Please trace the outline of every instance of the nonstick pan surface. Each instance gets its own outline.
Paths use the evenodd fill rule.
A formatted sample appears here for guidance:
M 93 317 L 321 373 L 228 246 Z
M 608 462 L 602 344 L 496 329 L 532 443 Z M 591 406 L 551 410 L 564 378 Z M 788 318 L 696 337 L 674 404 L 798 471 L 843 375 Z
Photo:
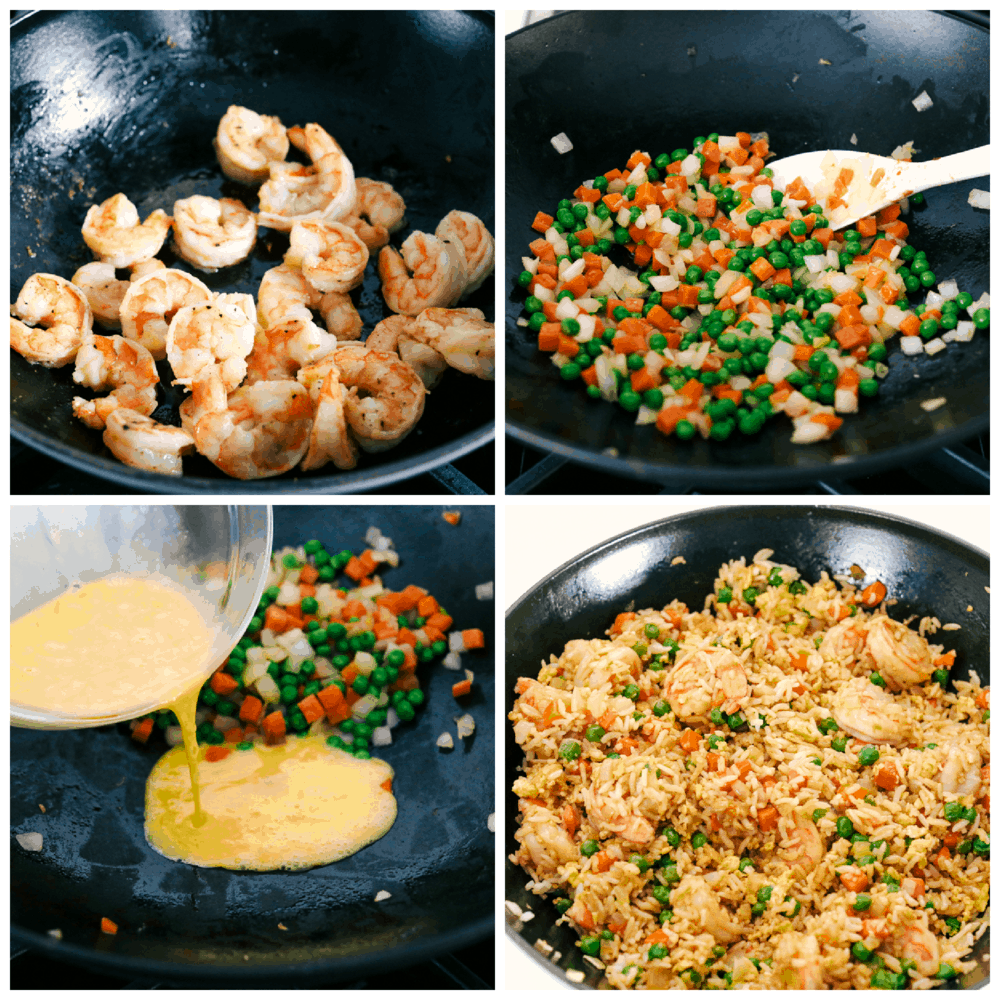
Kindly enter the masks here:
M 463 665 L 475 671 L 475 687 L 467 708 L 460 707 L 450 693 L 455 674 L 438 666 L 420 668 L 427 700 L 415 721 L 393 730 L 394 743 L 377 754 L 394 768 L 398 819 L 385 837 L 342 862 L 302 872 L 246 873 L 190 866 L 166 860 L 147 846 L 142 832 L 145 778 L 166 747 L 136 745 L 124 725 L 66 732 L 11 730 L 11 921 L 15 941 L 60 960 L 125 974 L 258 986 L 349 978 L 413 964 L 489 937 L 493 930 L 495 836 L 486 826 L 495 805 L 493 602 L 476 600 L 474 586 L 493 578 L 494 508 L 466 506 L 457 528 L 443 521 L 440 507 L 378 507 L 374 508 L 278 507 L 273 511 L 275 547 L 319 538 L 334 552 L 346 547 L 360 552 L 367 527 L 374 525 L 395 542 L 401 566 L 384 574 L 387 587 L 417 583 L 434 593 L 460 626 L 483 628 L 487 649 L 462 656 Z M 464 710 L 474 715 L 477 731 L 450 752 L 439 751 L 434 742 Z M 45 840 L 41 853 L 24 852 L 12 835 L 39 831 Z M 114 938 L 98 932 L 102 915 L 120 925 Z M 376 904 L 373 897 L 384 888 L 392 898 Z M 63 932 L 59 943 L 46 934 L 55 927 Z
M 69 11 L 32 14 L 11 27 L 11 302 L 32 272 L 52 272 L 67 278 L 93 257 L 79 232 L 88 206 L 122 190 L 143 215 L 196 193 L 237 198 L 256 209 L 256 192 L 225 178 L 211 148 L 219 120 L 231 103 L 279 116 L 285 125 L 319 122 L 343 145 L 358 175 L 389 181 L 407 200 L 407 227 L 391 239 L 396 247 L 412 229 L 431 230 L 452 207 L 471 211 L 494 229 L 494 25 L 492 15 L 449 11 L 383 12 L 321 11 Z M 55 371 L 31 365 L 11 351 L 11 430 L 19 440 L 66 463 L 119 484 L 151 492 L 352 492 L 380 487 L 455 459 L 493 439 L 493 386 L 452 370 L 446 374 L 416 429 L 398 447 L 377 455 L 362 455 L 355 471 L 324 469 L 246 483 L 230 479 L 199 455 L 184 460 L 186 476 L 173 478 L 131 469 L 112 457 L 100 437 L 71 416 L 73 365 Z M 195 274 L 215 291 L 257 292 L 263 272 L 281 263 L 288 237 L 263 228 L 250 260 L 207 276 L 173 255 L 169 238 L 159 256 L 166 264 Z M 368 330 L 387 314 L 374 263 L 369 264 L 363 287 L 351 294 Z M 159 420 L 179 424 L 176 409 L 184 394 L 169 385 L 169 367 L 162 363 Z M 467 302 L 493 318 L 493 284 L 491 277 Z
M 629 531 L 581 554 L 546 577 L 508 609 L 506 616 L 505 715 L 511 711 L 518 676 L 537 676 L 538 663 L 560 653 L 569 639 L 601 637 L 619 611 L 662 605 L 677 597 L 693 608 L 701 608 L 722 563 L 744 555 L 749 560 L 760 548 L 774 548 L 776 559 L 796 566 L 808 582 L 817 580 L 821 572 L 843 574 L 855 563 L 865 569 L 867 583 L 880 578 L 898 601 L 891 613 L 894 619 L 934 614 L 943 622 L 958 622 L 962 629 L 946 633 L 958 652 L 954 676 L 966 680 L 971 669 L 989 684 L 989 558 L 984 552 L 958 539 L 898 517 L 847 507 L 714 507 L 677 516 Z M 526 873 L 506 860 L 505 898 L 536 913 L 533 920 L 507 932 L 523 951 L 549 970 L 584 968 L 588 978 L 581 988 L 596 988 L 601 974 L 579 959 L 575 932 L 554 925 L 558 915 L 552 903 L 525 890 Z M 505 725 L 505 856 L 516 850 L 517 800 L 511 789 L 523 756 L 509 724 Z M 965 977 L 963 988 L 977 988 L 989 980 L 989 931 L 978 943 L 974 954 L 981 968 Z M 554 967 L 533 946 L 541 938 L 564 956 Z M 670 565 L 675 556 L 684 556 L 686 564 Z
M 877 400 L 867 400 L 830 440 L 809 446 L 792 446 L 790 421 L 779 417 L 753 438 L 737 434 L 725 442 L 677 441 L 649 426 L 639 427 L 621 408 L 591 401 L 578 385 L 561 381 L 549 355 L 537 351 L 535 334 L 516 326 L 526 294 L 513 283 L 534 233 L 529 227 L 537 210 L 550 211 L 585 179 L 624 163 L 635 148 L 657 153 L 690 145 L 693 136 L 709 132 L 766 131 L 777 157 L 823 148 L 850 149 L 853 133 L 859 150 L 886 155 L 911 138 L 923 160 L 989 143 L 989 31 L 966 21 L 926 11 L 699 11 L 575 12 L 552 18 L 506 38 L 506 217 L 507 221 L 506 404 L 507 432 L 524 444 L 617 474 L 688 485 L 761 487 L 871 474 L 985 430 L 988 426 L 989 338 L 978 333 L 971 344 L 951 345 L 939 355 L 904 358 L 895 347 Z M 989 188 L 989 177 L 934 190 L 907 218 L 914 247 L 925 250 L 937 279 L 954 278 L 975 297 L 988 289 L 989 212 L 973 209 L 966 201 L 970 188 Z M 570 154 L 558 155 L 548 140 L 565 131 L 575 145 Z M 924 89 L 935 105 L 921 114 L 910 103 Z M 919 403 L 939 396 L 948 403 L 928 414 Z

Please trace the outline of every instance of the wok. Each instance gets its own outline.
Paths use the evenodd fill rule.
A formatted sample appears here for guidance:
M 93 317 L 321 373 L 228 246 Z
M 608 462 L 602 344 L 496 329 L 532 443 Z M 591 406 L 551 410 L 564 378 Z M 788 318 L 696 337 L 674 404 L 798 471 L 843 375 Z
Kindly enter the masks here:
M 953 16 L 923 11 L 698 11 L 684 12 L 572 12 L 509 35 L 506 52 L 506 216 L 507 220 L 506 391 L 507 431 L 520 442 L 614 474 L 714 487 L 784 485 L 815 479 L 867 475 L 983 431 L 988 427 L 988 337 L 949 347 L 939 355 L 905 358 L 892 350 L 890 372 L 876 400 L 867 400 L 828 442 L 793 447 L 788 419 L 771 420 L 760 435 L 720 442 L 683 442 L 663 436 L 654 426 L 634 427 L 634 417 L 614 406 L 595 404 L 577 385 L 564 383 L 531 332 L 515 325 L 526 295 L 513 282 L 533 234 L 529 227 L 537 210 L 550 211 L 585 179 L 623 163 L 637 147 L 653 154 L 689 145 L 694 136 L 708 132 L 767 131 L 777 157 L 820 148 L 851 148 L 850 135 L 857 134 L 857 149 L 887 155 L 898 145 L 913 138 L 921 160 L 956 152 L 989 142 L 989 31 Z M 938 279 L 953 277 L 975 297 L 988 288 L 989 213 L 971 208 L 965 200 L 971 187 L 988 187 L 988 178 L 934 190 L 907 218 L 915 247 L 924 249 Z M 567 132 L 575 148 L 561 157 L 548 141 L 559 132 Z M 919 115 L 910 101 L 925 88 L 935 105 Z M 933 397 L 946 397 L 948 403 L 928 414 L 918 404 Z
M 855 563 L 865 570 L 868 583 L 880 578 L 899 603 L 892 608 L 892 618 L 931 614 L 963 627 L 946 635 L 958 654 L 953 676 L 966 680 L 971 669 L 989 683 L 989 614 L 988 609 L 989 559 L 986 553 L 951 536 L 898 517 L 849 507 L 746 506 L 706 508 L 634 529 L 584 552 L 543 579 L 508 610 L 506 617 L 505 714 L 511 711 L 518 676 L 536 676 L 538 663 L 560 653 L 565 643 L 572 638 L 601 637 L 619 611 L 658 606 L 677 597 L 693 608 L 701 608 L 722 563 L 743 555 L 749 559 L 762 547 L 774 548 L 776 559 L 796 566 L 806 580 L 815 581 L 821 572 L 843 574 Z M 580 963 L 575 934 L 565 926 L 556 927 L 557 912 L 552 904 L 526 891 L 524 871 L 506 860 L 505 898 L 536 913 L 531 922 L 507 927 L 507 935 L 544 968 L 556 973 L 571 966 L 587 971 L 586 987 L 596 987 L 601 976 L 589 965 Z M 505 856 L 515 851 L 517 800 L 510 789 L 523 757 L 509 724 L 505 726 Z M 979 941 L 974 953 L 982 965 L 963 980 L 963 988 L 980 988 L 989 978 L 989 931 Z M 533 945 L 541 938 L 563 954 L 557 967 L 542 958 Z M 672 558 L 683 554 L 687 564 L 671 565 Z
M 392 538 L 401 556 L 400 566 L 386 574 L 387 586 L 417 583 L 430 589 L 460 624 L 484 628 L 488 649 L 462 658 L 477 676 L 471 706 L 477 733 L 446 754 L 434 742 L 460 712 L 449 690 L 455 675 L 439 666 L 421 671 L 428 698 L 415 722 L 393 731 L 396 742 L 377 754 L 394 767 L 399 816 L 387 836 L 342 862 L 302 872 L 251 873 L 194 867 L 166 860 L 147 846 L 143 834 L 144 781 L 164 746 L 139 747 L 122 726 L 53 733 L 15 729 L 11 733 L 11 834 L 38 830 L 45 839 L 41 853 L 26 853 L 11 839 L 11 923 L 14 942 L 56 959 L 116 974 L 256 987 L 266 983 L 297 986 L 411 965 L 489 937 L 493 930 L 495 836 L 487 828 L 487 816 L 494 811 L 493 603 L 475 599 L 474 586 L 493 577 L 494 516 L 492 507 L 465 507 L 459 527 L 445 523 L 440 507 L 299 507 L 274 508 L 275 547 L 315 538 L 359 552 L 370 524 Z M 102 915 L 119 923 L 116 937 L 98 933 Z M 383 888 L 392 898 L 375 905 L 374 897 Z M 53 927 L 63 931 L 61 943 L 46 935 Z
M 394 246 L 412 229 L 431 230 L 455 206 L 473 212 L 494 229 L 493 16 L 449 11 L 387 12 L 288 11 L 71 11 L 34 13 L 11 24 L 11 302 L 29 275 L 42 270 L 69 277 L 92 257 L 79 232 L 87 207 L 123 190 L 143 215 L 196 193 L 239 198 L 255 209 L 257 193 L 224 177 L 211 146 L 220 118 L 231 103 L 278 115 L 286 125 L 319 122 L 340 141 L 359 175 L 390 181 L 407 201 L 407 228 L 392 237 Z M 449 462 L 493 439 L 493 396 L 473 377 L 449 371 L 413 433 L 394 449 L 378 455 L 363 455 L 356 470 L 338 473 L 333 467 L 248 483 L 231 480 L 199 455 L 185 460 L 185 477 L 168 477 L 128 468 L 113 458 L 96 433 L 71 417 L 72 365 L 55 371 L 33 366 L 11 351 L 11 431 L 19 440 L 63 462 L 114 482 L 150 492 L 351 492 L 376 488 Z M 214 290 L 257 294 L 263 272 L 280 263 L 288 236 L 262 229 L 250 260 L 210 275 L 195 270 L 165 246 L 159 255 L 166 264 L 193 272 Z M 352 295 L 368 330 L 387 313 L 374 264 L 369 264 L 363 286 Z M 170 387 L 161 363 L 162 405 L 153 416 L 173 424 L 183 394 Z M 493 315 L 493 284 L 490 278 L 468 303 Z

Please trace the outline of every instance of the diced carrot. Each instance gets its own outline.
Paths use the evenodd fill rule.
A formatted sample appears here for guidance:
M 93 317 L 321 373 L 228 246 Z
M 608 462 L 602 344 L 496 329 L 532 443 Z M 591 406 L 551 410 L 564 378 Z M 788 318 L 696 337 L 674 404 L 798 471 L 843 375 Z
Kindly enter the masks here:
M 909 229 L 907 224 L 899 219 L 885 227 L 885 234 L 896 240 L 905 240 L 909 235 Z
M 277 633 L 281 633 L 286 631 L 291 628 L 290 621 L 290 616 L 285 609 L 275 604 L 270 604 L 265 613 L 265 628 Z
M 893 791 L 899 783 L 898 775 L 894 767 L 888 764 L 882 766 L 876 774 L 873 780 L 876 785 L 886 791 Z
M 869 256 L 882 259 L 889 259 L 890 256 L 896 244 L 889 240 L 885 239 L 877 239 L 869 251 Z
M 580 202 L 595 203 L 602 197 L 598 189 L 586 188 L 581 185 L 574 191 L 574 195 Z
M 861 603 L 869 607 L 874 607 L 880 604 L 885 600 L 887 593 L 887 587 L 880 581 L 876 581 L 865 588 L 862 592 L 860 599 Z
M 633 391 L 640 394 L 656 387 L 658 383 L 652 376 L 647 368 L 643 368 L 632 372 L 630 378 Z
M 749 268 L 754 275 L 761 281 L 765 281 L 776 273 L 776 270 L 765 257 L 760 257 L 752 263 Z
M 299 572 L 299 577 L 300 583 L 312 585 L 316 583 L 319 578 L 319 572 L 313 565 L 307 564 L 302 566 Z
M 535 256 L 542 260 L 555 261 L 555 253 L 553 245 L 545 239 L 541 238 L 533 241 L 529 244 L 529 248 Z
M 582 274 L 570 281 L 564 283 L 563 288 L 571 291 L 576 299 L 585 297 L 588 287 L 585 279 Z
M 738 404 L 742 401 L 743 395 L 742 391 L 733 388 L 727 385 L 719 385 L 713 388 L 713 395 L 718 399 L 729 399 Z
M 700 745 L 700 737 L 697 732 L 691 729 L 685 729 L 678 741 L 679 745 L 688 753 L 694 752 Z
M 844 421 L 830 413 L 817 413 L 810 418 L 810 422 L 816 422 L 824 425 L 832 431 L 838 430 Z
M 817 240 L 822 246 L 825 252 L 827 249 L 830 241 L 832 237 L 833 231 L 831 227 L 815 228 L 811 234 L 811 238 Z
M 636 194 L 634 200 L 634 204 L 639 207 L 645 207 L 656 204 L 656 194 L 652 184 L 647 181 L 637 186 Z
M 843 305 L 837 318 L 841 326 L 846 327 L 864 323 L 864 321 L 857 305 Z
M 530 291 L 534 293 L 535 285 L 554 290 L 558 285 L 557 274 L 552 274 L 547 270 L 542 270 L 540 266 L 530 287 Z
M 206 748 L 205 759 L 208 762 L 215 762 L 226 758 L 231 752 L 231 748 L 218 745 L 213 745 Z
M 735 256 L 735 251 L 727 247 L 721 247 L 713 253 L 713 257 L 722 267 L 726 268 L 731 259 Z
M 261 725 L 262 732 L 267 743 L 272 745 L 282 742 L 285 736 L 286 730 L 285 721 L 283 716 L 280 711 L 274 711 L 264 718 Z
M 935 658 L 933 661 L 933 666 L 950 667 L 954 665 L 956 654 L 954 650 L 952 650 Z
M 539 329 L 538 340 L 539 351 L 554 352 L 558 350 L 560 338 L 562 337 L 561 323 L 555 322 L 553 323 L 543 323 Z
M 842 350 L 850 350 L 860 345 L 866 345 L 871 343 L 871 334 L 869 328 L 863 323 L 842 327 L 833 333 Z
M 558 322 L 557 317 L 558 304 L 554 301 L 550 301 L 543 303 L 543 314 L 547 322 Z
M 778 810 L 771 805 L 757 811 L 757 820 L 759 829 L 764 832 L 768 832 L 777 828 Z
M 887 282 L 879 288 L 879 296 L 886 305 L 894 304 L 899 295 L 899 290 Z
M 237 726 L 226 730 L 223 735 L 225 743 L 237 743 L 242 741 L 244 737 L 243 730 Z
M 791 666 L 795 669 L 802 671 L 806 671 L 808 668 L 808 653 L 801 652 L 791 656 Z
M 959 834 L 955 831 L 950 831 L 945 833 L 942 839 L 945 846 L 951 848 L 957 846 L 960 840 Z
M 417 657 L 413 646 L 403 645 L 402 650 L 404 654 L 404 664 L 400 669 L 402 677 L 402 672 L 407 672 L 415 670 L 418 663 Z
M 717 165 L 721 159 L 721 151 L 717 143 L 711 140 L 706 140 L 702 146 L 701 153 L 709 163 Z
M 816 349 L 807 344 L 795 345 L 793 359 L 796 361 L 808 361 Z
M 631 171 L 641 163 L 645 166 L 648 166 L 651 162 L 650 155 L 636 149 L 630 157 L 626 164 L 627 168 Z
M 709 751 L 706 756 L 707 766 L 707 770 L 711 772 L 717 771 L 719 763 L 722 759 L 721 755 Z
M 373 626 L 372 630 L 377 640 L 381 640 L 395 638 L 398 633 L 398 625 L 394 623 L 390 624 L 385 622 L 376 622 Z
M 647 349 L 647 343 L 645 337 L 641 335 L 623 335 L 620 333 L 614 337 L 613 343 L 613 347 L 616 352 L 625 354 L 640 353 L 645 353 Z
M 485 642 L 483 632 L 479 629 L 468 629 L 462 631 L 463 644 L 466 650 L 485 647 Z
M 714 196 L 706 196 L 698 199 L 696 203 L 695 211 L 695 215 L 699 217 L 715 217 L 717 201 Z
M 132 730 L 131 737 L 135 740 L 144 744 L 146 743 L 154 728 L 154 719 L 150 716 L 140 721 Z
M 781 284 L 791 286 L 792 282 L 791 273 L 789 268 L 783 268 L 778 270 L 777 270 L 773 278 L 774 284 Z
M 341 677 L 348 686 L 352 685 L 360 672 L 357 666 L 353 662 L 341 670 Z
M 690 378 L 679 391 L 679 394 L 690 400 L 693 404 L 698 402 L 704 389 L 703 385 L 697 378 Z
M 446 640 L 446 634 L 437 628 L 425 623 L 423 630 L 430 643 Z
M 321 703 L 315 695 L 309 695 L 297 703 L 297 706 L 308 723 L 312 723 L 323 717 L 324 713 L 324 709 Z
M 875 236 L 877 231 L 877 223 L 874 216 L 869 216 L 859 220 L 855 223 L 855 227 L 860 235 L 863 237 Z
M 221 671 L 215 671 L 210 680 L 210 687 L 217 695 L 224 696 L 229 694 L 238 689 L 238 682 L 230 675 Z
M 662 945 L 672 945 L 672 939 L 661 928 L 649 934 L 643 941 L 643 945 L 661 944 Z
M 650 324 L 662 332 L 674 326 L 675 322 L 666 310 L 659 304 L 652 307 L 646 317 Z
M 643 267 L 651 261 L 652 257 L 652 251 L 650 246 L 644 242 L 636 248 L 633 256 L 634 262 L 637 266 Z
M 557 348 L 558 353 L 562 354 L 568 357 L 575 357 L 579 352 L 581 348 L 579 343 L 573 337 L 560 333 Z
M 360 558 L 353 555 L 343 570 L 344 574 L 356 581 L 360 581 L 360 579 L 366 575 L 361 566 Z
M 603 873 L 609 871 L 612 865 L 614 860 L 608 852 L 604 851 L 599 851 L 594 857 L 594 867 L 599 873 Z
M 627 624 L 638 617 L 635 613 L 629 612 L 624 612 L 617 615 L 611 630 L 611 634 L 619 634 L 623 631 Z
M 595 365 L 591 365 L 581 371 L 581 378 L 585 385 L 598 385 L 598 377 Z
M 102 917 L 100 926 L 101 932 L 111 935 L 117 934 L 118 924 L 106 917 Z
M 603 196 L 602 200 L 611 212 L 617 212 L 621 206 L 623 199 L 621 193 L 613 193 Z
M 531 228 L 543 234 L 552 226 L 555 221 L 553 217 L 542 212 L 537 212 L 532 224 Z
M 336 684 L 332 684 L 320 690 L 315 697 L 326 713 L 328 721 L 334 725 L 350 717 L 350 708 L 343 693 Z
M 839 874 L 840 880 L 846 889 L 853 892 L 860 892 L 867 888 L 869 884 L 868 876 L 860 868 Z
M 420 686 L 419 681 L 414 672 L 403 669 L 400 673 L 396 681 L 392 686 L 392 690 L 399 690 L 408 691 L 418 689 Z M 552 723 L 550 721 L 547 725 Z
M 901 212 L 900 204 L 894 203 L 880 210 L 876 215 L 877 224 L 884 226 L 892 222 L 898 218 Z
M 240 721 L 256 724 L 260 719 L 264 710 L 264 704 L 262 700 L 252 695 L 246 695 L 240 708 L 239 717 Z
M 596 241 L 593 233 L 589 228 L 585 228 L 575 234 L 578 242 L 579 246 L 583 247 L 592 246 Z
M 900 322 L 899 327 L 900 333 L 906 336 L 914 336 L 919 335 L 920 321 L 916 315 L 910 313 Z
M 452 685 L 452 693 L 455 698 L 467 695 L 471 692 L 471 681 L 466 679 Z
M 852 368 L 845 368 L 839 374 L 836 380 L 836 388 L 856 390 L 860 381 L 860 377 L 856 370 Z

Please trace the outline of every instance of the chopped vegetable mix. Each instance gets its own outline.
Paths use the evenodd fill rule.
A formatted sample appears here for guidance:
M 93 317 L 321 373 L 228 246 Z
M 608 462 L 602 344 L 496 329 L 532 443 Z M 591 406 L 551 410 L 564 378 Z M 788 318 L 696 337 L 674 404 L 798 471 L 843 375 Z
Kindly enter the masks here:
M 875 397 L 888 371 L 886 342 L 899 333 L 902 352 L 933 354 L 989 326 L 988 294 L 975 301 L 952 280 L 939 281 L 925 255 L 906 243 L 909 232 L 898 203 L 835 233 L 824 213 L 835 209 L 837 186 L 823 208 L 799 178 L 779 191 L 765 163 L 771 156 L 767 134 L 741 134 L 697 136 L 692 147 L 655 156 L 636 150 L 624 167 L 585 181 L 550 214 L 538 212 L 531 226 L 538 234 L 515 282 L 525 293 L 523 325 L 537 335 L 538 349 L 550 353 L 564 381 L 582 381 L 590 397 L 614 403 L 667 435 L 723 441 L 738 433 L 752 437 L 780 412 L 793 419 L 793 443 L 807 444 L 828 438 L 842 425 L 842 415 L 858 412 L 861 397 Z M 636 271 L 611 262 L 618 246 L 629 252 Z
M 221 760 L 232 751 L 250 750 L 257 743 L 277 744 L 290 735 L 326 734 L 328 744 L 364 760 L 371 756 L 370 748 L 391 744 L 391 728 L 413 720 L 425 699 L 416 668 L 449 655 L 455 663 L 459 653 L 486 646 L 481 629 L 453 630 L 453 619 L 424 588 L 412 585 L 395 592 L 382 585 L 378 570 L 398 566 L 399 556 L 376 528 L 370 528 L 366 540 L 371 546 L 358 555 L 347 549 L 332 554 L 318 539 L 272 553 L 270 574 L 257 609 L 243 637 L 199 693 L 197 740 L 208 745 L 206 760 Z M 132 738 L 145 743 L 156 729 L 163 730 L 169 743 L 182 741 L 175 713 L 165 710 L 132 722 Z M 471 693 L 474 674 L 466 669 L 466 679 L 453 688 L 456 696 Z

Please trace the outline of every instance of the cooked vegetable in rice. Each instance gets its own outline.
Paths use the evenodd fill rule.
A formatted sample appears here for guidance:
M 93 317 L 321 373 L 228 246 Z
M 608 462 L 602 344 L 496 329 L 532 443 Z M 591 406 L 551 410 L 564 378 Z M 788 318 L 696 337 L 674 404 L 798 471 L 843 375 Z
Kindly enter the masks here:
M 975 300 L 950 280 L 939 282 L 925 254 L 908 245 L 909 228 L 899 214 L 924 198 L 919 194 L 858 221 L 854 227 L 835 233 L 828 218 L 841 204 L 853 177 L 842 170 L 827 193 L 811 192 L 799 177 L 781 192 L 764 162 L 772 155 L 767 134 L 698 135 L 691 146 L 655 156 L 636 150 L 625 166 L 585 181 L 550 214 L 539 211 L 531 227 L 538 232 L 517 282 L 526 290 L 524 325 L 536 334 L 539 349 L 550 353 L 564 380 L 584 382 L 588 396 L 614 403 L 667 435 L 725 440 L 734 434 L 756 435 L 772 417 L 782 412 L 793 421 L 792 442 L 805 444 L 829 438 L 866 397 L 876 396 L 887 371 L 887 343 L 899 332 L 906 353 L 933 353 L 989 327 L 989 294 Z M 630 252 L 636 271 L 611 261 L 616 244 Z M 911 142 L 893 152 L 896 159 L 911 159 Z
M 934 642 L 938 619 L 894 621 L 885 585 L 826 576 L 811 585 L 764 549 L 748 565 L 743 558 L 723 565 L 702 610 L 691 610 L 676 600 L 662 608 L 620 614 L 602 639 L 574 639 L 533 678 L 521 677 L 510 719 L 526 759 L 513 788 L 519 799 L 518 850 L 510 858 L 528 872 L 530 891 L 551 897 L 565 922 L 578 932 L 581 955 L 603 970 L 609 986 L 625 989 L 927 989 L 975 969 L 968 955 L 989 924 L 989 690 L 971 670 L 969 682 L 950 678 L 956 652 Z

